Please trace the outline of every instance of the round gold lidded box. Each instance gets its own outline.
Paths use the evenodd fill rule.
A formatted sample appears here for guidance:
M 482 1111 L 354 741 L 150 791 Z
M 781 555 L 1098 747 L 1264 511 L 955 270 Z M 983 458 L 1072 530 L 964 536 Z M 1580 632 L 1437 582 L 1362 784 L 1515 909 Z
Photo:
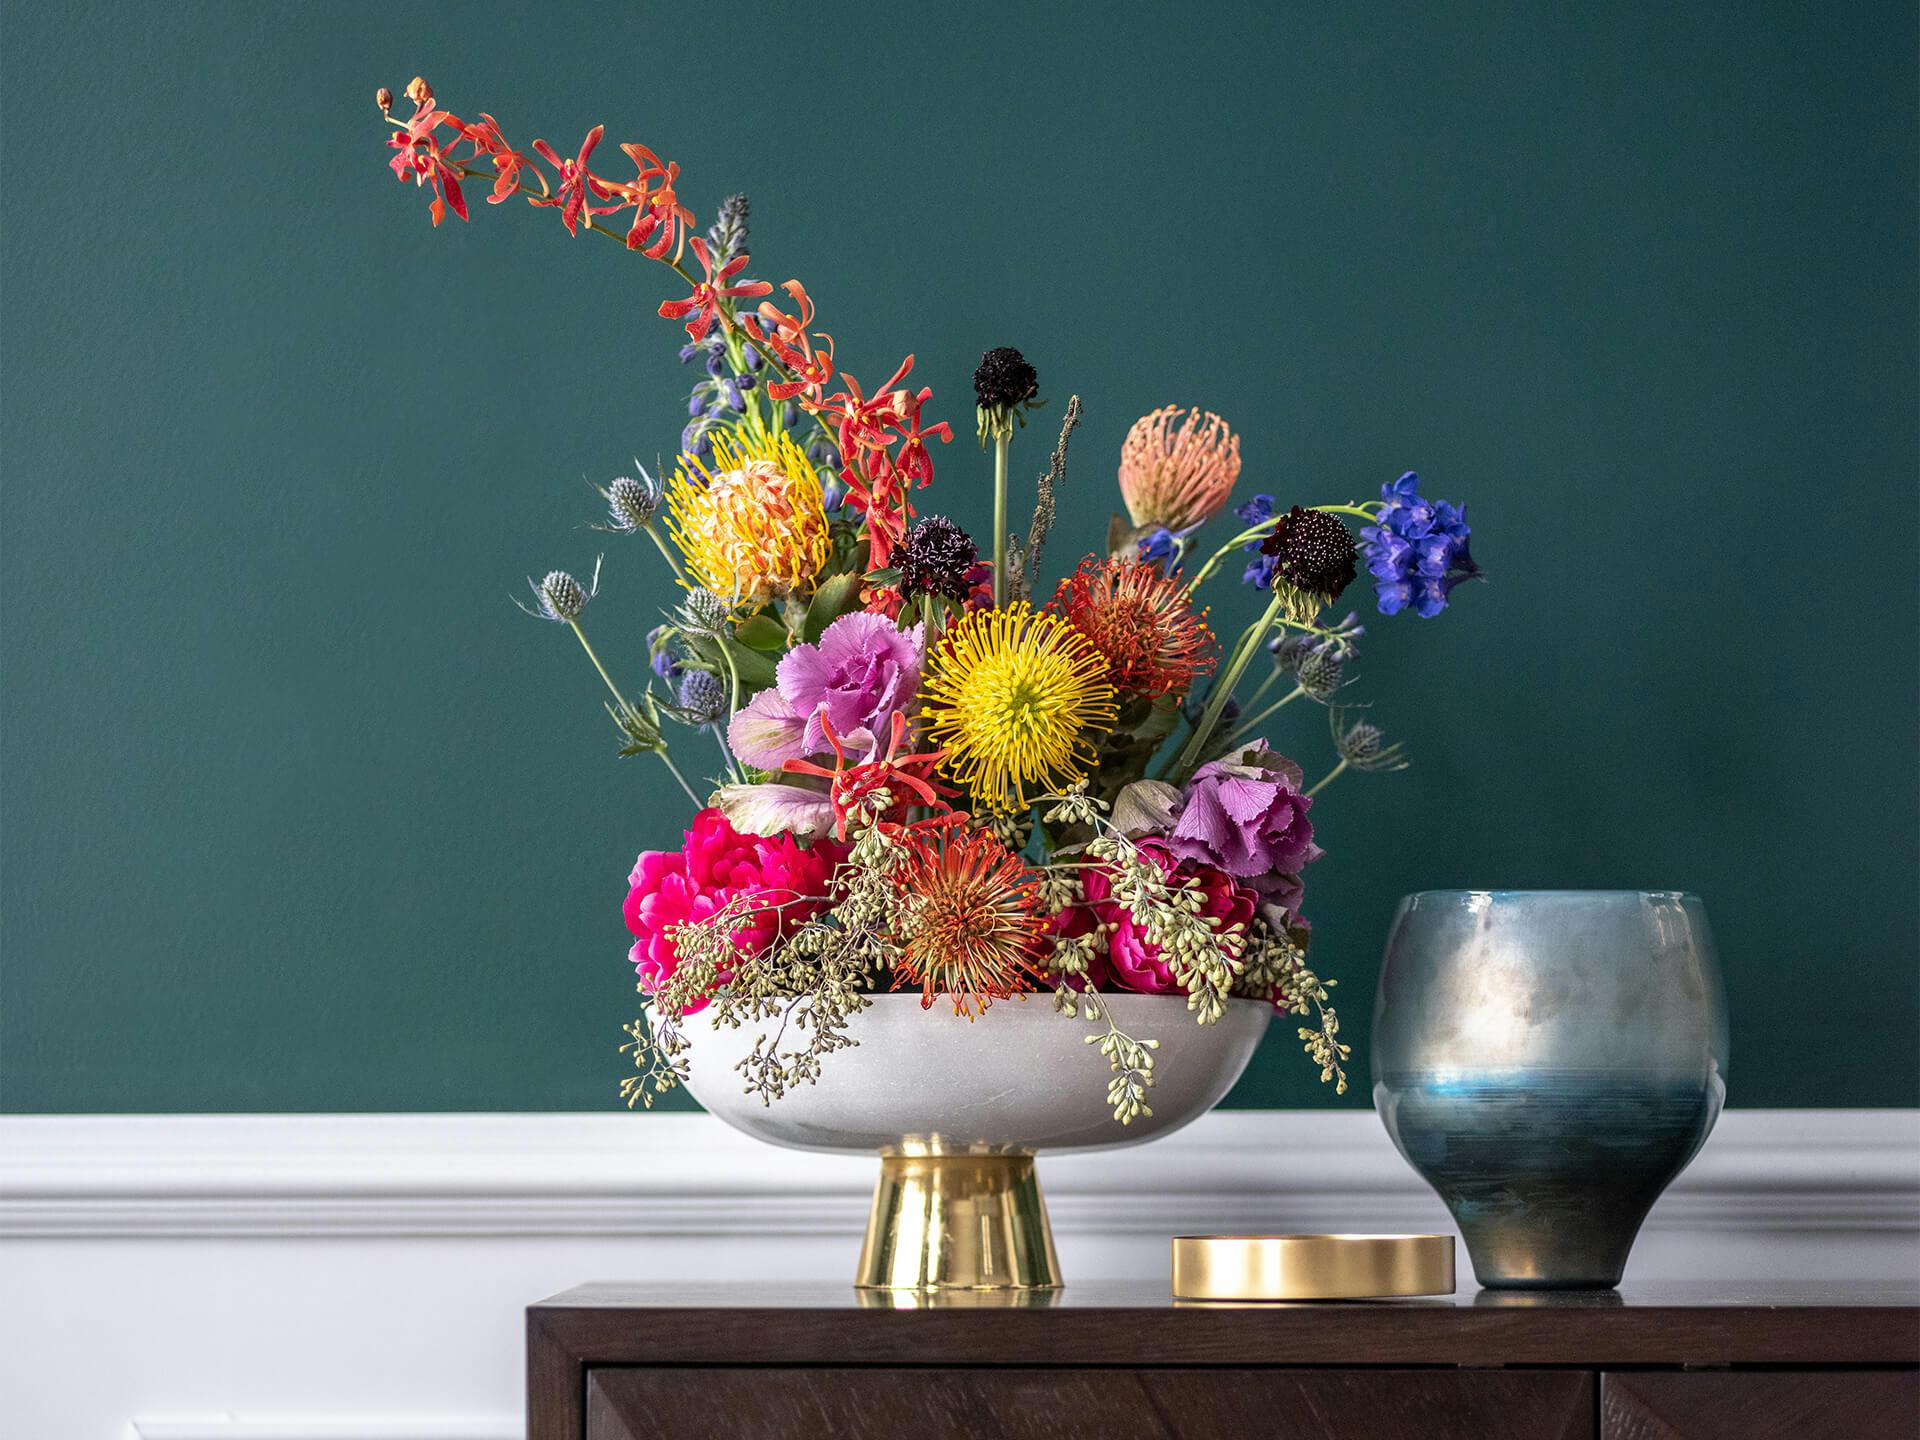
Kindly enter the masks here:
M 1176 1299 L 1236 1301 L 1291 1301 L 1431 1296 L 1455 1293 L 1454 1242 L 1452 1235 L 1320 1235 L 1184 1236 L 1172 1240 L 1172 1290 Z

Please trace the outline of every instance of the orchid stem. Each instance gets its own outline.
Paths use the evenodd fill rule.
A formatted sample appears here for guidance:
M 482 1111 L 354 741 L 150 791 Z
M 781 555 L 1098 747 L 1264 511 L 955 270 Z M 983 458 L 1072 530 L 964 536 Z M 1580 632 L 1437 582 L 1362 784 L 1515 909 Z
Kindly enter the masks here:
M 997 610 L 1005 605 L 1007 587 L 1006 578 L 1007 556 L 1006 527 L 1007 475 L 1011 435 L 1002 433 L 995 435 L 994 521 L 993 604 Z
M 1305 798 L 1311 798 L 1349 768 L 1349 761 L 1343 758 L 1329 773 L 1316 783 L 1304 793 Z

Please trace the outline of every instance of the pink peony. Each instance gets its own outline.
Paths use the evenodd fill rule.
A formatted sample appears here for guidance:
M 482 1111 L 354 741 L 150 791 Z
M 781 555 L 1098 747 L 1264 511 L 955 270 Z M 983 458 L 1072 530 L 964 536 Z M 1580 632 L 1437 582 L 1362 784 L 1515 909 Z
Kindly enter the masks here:
M 1323 853 L 1314 843 L 1308 812 L 1313 802 L 1301 793 L 1302 774 L 1298 766 L 1257 742 L 1200 767 L 1188 783 L 1179 810 L 1165 838 L 1175 857 L 1217 867 L 1236 879 L 1249 880 L 1278 875 L 1294 875 Z
M 850 756 L 867 758 L 881 745 L 893 714 L 906 708 L 917 694 L 922 664 L 921 630 L 902 632 L 884 615 L 853 611 L 828 625 L 818 644 L 797 644 L 779 661 L 776 686 L 760 692 L 732 718 L 728 735 L 735 753 L 743 761 L 764 770 L 777 770 L 788 760 L 826 754 L 829 748 L 824 729 L 828 720 Z
M 1145 938 L 1144 928 L 1130 909 L 1112 898 L 1110 876 L 1105 869 L 1093 868 L 1083 872 L 1084 903 L 1069 907 L 1056 918 L 1056 932 L 1069 937 L 1090 934 L 1096 926 L 1107 931 L 1106 954 L 1093 961 L 1088 977 L 1095 985 L 1153 994 L 1185 993 L 1160 955 L 1159 947 Z M 1236 922 L 1245 927 L 1254 917 L 1257 897 L 1215 867 L 1177 860 L 1167 845 L 1150 839 L 1137 848 L 1164 872 L 1181 881 L 1198 880 L 1206 899 L 1201 914 L 1218 918 L 1223 928 Z
M 781 910 L 756 909 L 733 931 L 734 948 L 743 955 L 755 953 L 796 924 L 824 909 L 828 887 L 844 849 L 827 840 L 803 850 L 790 836 L 759 837 L 738 834 L 719 811 L 707 808 L 696 815 L 679 852 L 642 852 L 631 874 L 624 913 L 629 930 L 637 937 L 629 956 L 648 993 L 655 993 L 677 970 L 679 958 L 667 930 L 675 925 L 709 918 L 735 897 L 749 896 L 768 905 L 787 903 Z M 720 980 L 730 979 L 730 970 L 722 970 Z

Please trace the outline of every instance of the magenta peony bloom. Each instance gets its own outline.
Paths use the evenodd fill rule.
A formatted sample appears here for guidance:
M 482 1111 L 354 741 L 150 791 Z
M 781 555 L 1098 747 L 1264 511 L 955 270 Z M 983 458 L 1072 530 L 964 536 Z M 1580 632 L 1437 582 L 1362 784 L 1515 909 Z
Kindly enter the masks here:
M 629 955 L 648 993 L 655 993 L 675 972 L 680 961 L 668 931 L 674 925 L 708 918 L 737 896 L 748 895 L 768 905 L 783 904 L 782 910 L 760 909 L 745 918 L 733 935 L 735 949 L 744 956 L 755 953 L 794 926 L 825 908 L 829 886 L 845 848 L 824 840 L 804 850 L 790 836 L 758 837 L 738 834 L 718 810 L 706 809 L 697 814 L 679 852 L 642 852 L 630 876 L 624 911 L 627 927 L 637 937 Z M 703 1008 L 704 998 L 688 1010 Z
M 828 752 L 823 721 L 829 721 L 851 760 L 869 759 L 885 736 L 892 714 L 905 708 L 917 693 L 922 667 L 922 629 L 901 632 L 883 615 L 855 612 L 841 616 L 826 628 L 818 644 L 797 644 L 778 662 L 777 687 L 761 691 L 732 718 L 728 737 L 738 758 L 763 770 L 777 770 L 787 761 Z
M 1099 867 L 1082 872 L 1084 903 L 1068 907 L 1055 919 L 1056 932 L 1068 936 L 1086 935 L 1097 927 L 1107 931 L 1106 954 L 1093 961 L 1088 977 L 1094 985 L 1152 994 L 1185 993 L 1160 955 L 1159 947 L 1145 939 L 1144 928 L 1129 908 L 1112 899 L 1109 873 Z M 1198 880 L 1205 897 L 1201 914 L 1218 918 L 1222 927 L 1232 924 L 1249 925 L 1256 911 L 1256 896 L 1215 867 L 1177 860 L 1164 842 L 1150 840 L 1139 843 L 1139 852 L 1178 881 Z
M 1181 806 L 1164 838 L 1177 858 L 1216 866 L 1234 878 L 1247 880 L 1283 874 L 1292 875 L 1323 853 L 1313 842 L 1309 810 L 1313 802 L 1301 793 L 1302 772 L 1297 765 L 1257 742 L 1200 767 L 1188 783 Z

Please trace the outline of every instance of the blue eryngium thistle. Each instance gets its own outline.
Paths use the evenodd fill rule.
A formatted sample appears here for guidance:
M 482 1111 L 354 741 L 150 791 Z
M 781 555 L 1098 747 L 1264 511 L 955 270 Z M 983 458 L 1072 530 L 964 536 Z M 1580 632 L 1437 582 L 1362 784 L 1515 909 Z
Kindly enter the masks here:
M 576 622 L 587 604 L 596 596 L 602 557 L 598 557 L 590 584 L 585 588 L 568 572 L 558 570 L 550 571 L 538 583 L 529 576 L 528 581 L 536 600 L 536 607 L 529 607 L 516 598 L 515 603 L 524 611 L 535 618 L 569 624 Z
M 731 608 L 724 599 L 703 588 L 696 588 L 689 591 L 680 606 L 676 618 L 681 629 L 691 634 L 708 637 L 717 637 L 722 633 L 731 615 Z
M 1298 685 L 1306 697 L 1325 704 L 1344 684 L 1345 656 L 1338 648 L 1327 646 L 1311 650 L 1300 659 L 1295 672 Z
M 728 698 L 725 684 L 716 676 L 704 670 L 687 670 L 680 678 L 677 697 L 678 704 L 688 724 L 700 726 L 716 723 L 726 712 Z
M 663 496 L 663 487 L 636 458 L 634 462 L 637 476 L 618 476 L 606 487 L 595 487 L 607 502 L 609 524 L 594 527 L 620 533 L 633 533 L 646 527 L 659 511 Z
M 1388 744 L 1382 731 L 1370 722 L 1362 720 L 1349 723 L 1343 710 L 1331 709 L 1329 713 L 1333 741 L 1343 767 L 1370 772 L 1389 772 L 1408 768 L 1404 745 L 1399 743 Z

